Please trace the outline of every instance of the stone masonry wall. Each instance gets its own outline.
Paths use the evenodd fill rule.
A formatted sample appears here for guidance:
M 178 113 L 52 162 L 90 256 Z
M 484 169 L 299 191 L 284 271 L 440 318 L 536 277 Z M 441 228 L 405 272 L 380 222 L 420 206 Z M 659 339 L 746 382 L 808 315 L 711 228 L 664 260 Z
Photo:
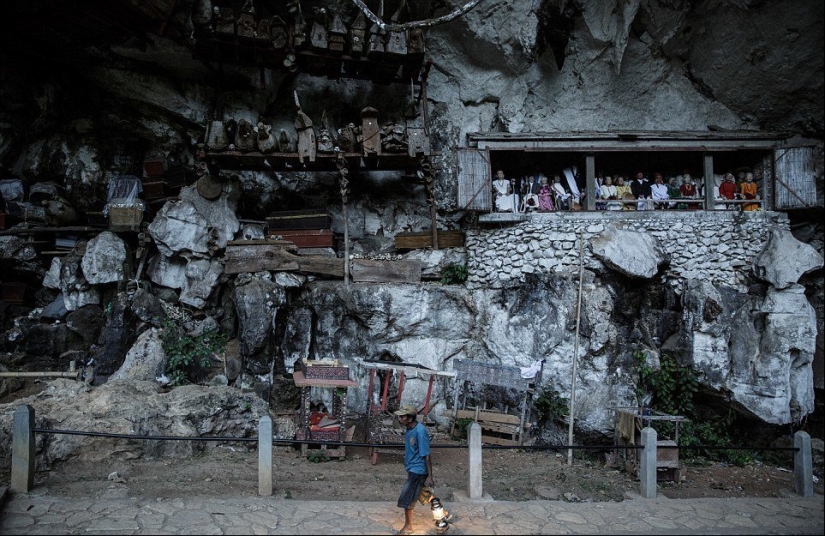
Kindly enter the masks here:
M 670 259 L 670 265 L 660 273 L 666 282 L 676 285 L 687 279 L 705 280 L 719 286 L 733 287 L 745 292 L 750 277 L 753 259 L 762 250 L 772 228 L 776 226 L 789 230 L 787 214 L 770 212 L 708 211 L 670 212 L 666 211 L 612 212 L 594 212 L 540 213 L 521 215 L 521 221 L 506 221 L 512 214 L 492 214 L 492 218 L 501 217 L 500 221 L 487 221 L 467 231 L 466 244 L 469 274 L 467 284 L 468 288 L 508 288 L 524 280 L 525 274 L 579 272 L 579 236 L 584 239 L 584 267 L 603 271 L 602 263 L 591 253 L 587 243 L 612 225 L 624 230 L 653 234 Z

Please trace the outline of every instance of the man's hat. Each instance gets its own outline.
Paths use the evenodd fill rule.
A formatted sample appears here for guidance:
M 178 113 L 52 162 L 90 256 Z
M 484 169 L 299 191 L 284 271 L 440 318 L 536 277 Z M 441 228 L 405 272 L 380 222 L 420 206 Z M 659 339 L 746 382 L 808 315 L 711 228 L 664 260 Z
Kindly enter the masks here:
M 403 405 L 399 409 L 393 413 L 398 416 L 407 415 L 417 416 L 418 412 L 414 406 L 408 405 Z

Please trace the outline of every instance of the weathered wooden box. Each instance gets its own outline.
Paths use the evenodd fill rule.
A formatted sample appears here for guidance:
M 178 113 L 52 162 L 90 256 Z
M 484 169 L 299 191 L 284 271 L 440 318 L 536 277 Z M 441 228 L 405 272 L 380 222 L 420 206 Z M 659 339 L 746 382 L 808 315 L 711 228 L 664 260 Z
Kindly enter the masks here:
M 312 209 L 310 210 L 287 211 L 277 212 L 266 218 L 269 229 L 289 230 L 294 229 L 313 230 L 329 228 L 331 224 L 331 219 L 328 213 L 321 210 Z
M 395 245 L 396 249 L 416 249 L 432 247 L 433 242 L 432 237 L 432 231 L 426 231 L 424 232 L 414 232 L 402 233 L 395 235 Z M 464 246 L 464 232 L 455 230 L 437 230 L 438 245 L 439 249 Z
M 421 263 L 417 260 L 383 261 L 379 261 L 363 259 L 356 259 L 351 261 L 351 267 L 350 274 L 354 282 L 389 282 L 416 283 L 421 281 Z
M 330 229 L 308 230 L 282 229 L 270 229 L 269 234 L 270 237 L 280 237 L 284 240 L 294 243 L 299 248 L 307 248 L 332 247 L 334 236 Z
M 110 231 L 118 232 L 139 231 L 143 216 L 143 206 L 113 206 L 109 208 L 108 214 Z
M 302 359 L 296 363 L 306 379 L 319 379 L 342 380 L 349 380 L 349 368 L 345 366 L 341 366 L 328 364 L 318 364 Z
M 164 159 L 157 158 L 159 159 L 150 159 L 144 160 L 143 165 L 145 173 L 148 177 L 158 177 L 163 175 L 166 167 L 166 163 Z
M 165 196 L 166 182 L 162 181 L 150 181 L 142 183 L 143 189 L 143 197 L 148 200 L 159 199 L 163 198 Z
M 228 274 L 262 271 L 286 271 L 298 269 L 298 264 L 287 257 L 289 249 L 294 249 L 294 245 L 288 242 L 273 240 L 238 240 L 228 242 L 225 250 L 224 265 L 224 272 Z
M 24 283 L 14 282 L 5 282 L 0 284 L 0 301 L 21 304 L 28 304 L 34 301 L 34 290 L 29 286 Z

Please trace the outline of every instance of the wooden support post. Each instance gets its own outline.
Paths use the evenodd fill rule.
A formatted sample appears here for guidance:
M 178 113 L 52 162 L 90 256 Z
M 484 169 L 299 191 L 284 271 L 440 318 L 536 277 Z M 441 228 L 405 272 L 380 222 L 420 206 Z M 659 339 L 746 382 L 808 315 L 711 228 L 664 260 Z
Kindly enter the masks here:
M 28 493 L 33 488 L 35 467 L 35 439 L 33 430 L 35 422 L 35 411 L 32 406 L 24 405 L 15 410 L 13 415 L 12 462 L 10 488 L 13 492 Z
M 389 381 L 391 376 L 391 372 L 387 371 L 383 385 L 382 398 L 381 410 L 386 412 L 387 408 L 387 404 L 389 385 Z
M 585 187 L 586 195 L 586 210 L 591 211 L 596 210 L 596 192 L 595 188 L 596 184 L 595 171 L 595 156 L 592 154 L 587 154 L 585 158 L 586 165 L 585 166 L 586 188 Z
M 370 376 L 367 394 L 367 415 L 370 416 L 375 414 L 372 402 L 372 396 L 374 380 L 377 371 L 376 367 L 370 370 Z
M 428 387 L 426 396 L 425 405 L 422 411 L 425 416 L 429 415 L 430 407 L 430 403 L 433 386 L 435 377 L 434 375 L 430 375 L 428 383 Z
M 265 415 L 259 420 L 258 441 L 258 475 L 259 485 L 258 494 L 262 496 L 271 496 L 273 492 L 273 461 L 272 457 L 273 435 L 272 419 L 269 415 Z
M 402 369 L 399 373 L 399 383 L 397 393 L 397 401 L 399 405 L 401 405 L 402 397 L 403 390 L 405 382 L 405 373 Z
M 704 191 L 704 202 L 706 210 L 711 210 L 715 208 L 714 204 L 715 200 L 714 192 L 715 180 L 713 173 L 713 155 L 709 153 L 705 153 L 703 156 Z

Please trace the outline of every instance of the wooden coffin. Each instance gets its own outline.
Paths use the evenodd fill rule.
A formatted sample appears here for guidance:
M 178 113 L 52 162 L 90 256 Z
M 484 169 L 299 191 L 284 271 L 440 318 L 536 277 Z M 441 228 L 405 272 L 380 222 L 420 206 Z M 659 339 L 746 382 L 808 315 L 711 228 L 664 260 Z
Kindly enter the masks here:
M 319 379 L 342 380 L 350 380 L 348 366 L 341 366 L 336 360 L 332 361 L 322 360 L 311 360 L 301 359 L 296 364 L 303 373 L 306 379 Z
M 395 236 L 395 245 L 396 249 L 416 249 L 432 247 L 432 231 L 425 231 L 423 232 L 416 232 L 400 233 Z M 464 232 L 456 230 L 438 230 L 438 249 L 453 247 L 464 247 Z
M 143 207 L 136 205 L 134 206 L 113 206 L 109 208 L 109 230 L 115 232 L 139 231 L 143 216 Z
M 165 159 L 155 158 L 157 159 L 148 159 L 144 160 L 143 164 L 145 175 L 151 178 L 161 176 L 165 173 L 166 163 Z
M 299 229 L 270 229 L 269 234 L 270 237 L 281 237 L 283 240 L 291 242 L 299 248 L 309 248 L 332 247 L 334 236 L 330 229 L 309 230 Z
M 354 282 L 389 282 L 416 283 L 421 281 L 421 263 L 417 260 L 385 261 L 379 261 L 364 259 L 356 259 L 351 262 L 351 267 L 350 274 Z
M 292 252 L 297 249 L 292 242 L 268 240 L 241 240 L 228 242 L 224 259 L 224 273 L 229 274 L 263 271 L 298 271 L 326 275 L 343 278 L 343 260 L 335 257 L 305 256 L 299 256 Z
M 331 219 L 328 213 L 317 209 L 308 209 L 310 210 L 282 211 L 272 213 L 266 220 L 269 229 L 288 230 L 309 230 L 328 229 L 331 224 Z
M 165 196 L 165 182 L 161 180 L 162 181 L 151 181 L 142 183 L 143 191 L 143 195 L 144 199 L 149 200 L 160 199 Z
M 23 283 L 15 282 L 8 282 L 6 283 L 0 283 L 0 301 L 11 303 L 24 304 L 30 304 L 34 299 L 34 290 L 29 286 Z
M 4 230 L 6 227 L 5 217 L 5 213 L 1 211 L 0 212 L 0 230 Z

